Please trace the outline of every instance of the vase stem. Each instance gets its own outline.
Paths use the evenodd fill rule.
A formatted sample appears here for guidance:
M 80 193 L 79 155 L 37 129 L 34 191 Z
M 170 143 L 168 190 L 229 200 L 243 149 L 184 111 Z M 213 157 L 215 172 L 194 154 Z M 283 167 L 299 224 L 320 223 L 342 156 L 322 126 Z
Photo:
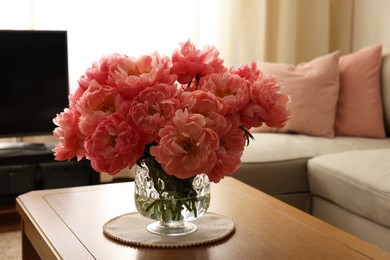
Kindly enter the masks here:
M 147 226 L 147 230 L 152 233 L 160 235 L 173 236 L 180 236 L 190 234 L 196 231 L 197 230 L 197 226 L 191 222 L 183 221 L 175 221 L 165 222 L 157 221 L 152 223 Z

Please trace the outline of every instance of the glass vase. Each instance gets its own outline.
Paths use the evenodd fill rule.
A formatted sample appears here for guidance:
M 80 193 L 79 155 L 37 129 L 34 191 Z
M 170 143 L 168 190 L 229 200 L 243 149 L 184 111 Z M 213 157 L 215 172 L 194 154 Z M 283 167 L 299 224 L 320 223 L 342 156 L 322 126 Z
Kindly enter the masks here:
M 160 235 L 177 236 L 189 234 L 195 232 L 197 228 L 195 224 L 190 221 L 200 217 L 208 210 L 210 202 L 210 194 L 211 190 L 210 182 L 206 174 L 199 174 L 187 179 L 180 179 L 172 175 L 168 175 L 157 161 L 152 158 L 146 158 L 139 161 L 136 167 L 135 174 L 135 202 L 137 211 L 145 217 L 152 219 L 156 221 L 147 226 L 147 231 Z

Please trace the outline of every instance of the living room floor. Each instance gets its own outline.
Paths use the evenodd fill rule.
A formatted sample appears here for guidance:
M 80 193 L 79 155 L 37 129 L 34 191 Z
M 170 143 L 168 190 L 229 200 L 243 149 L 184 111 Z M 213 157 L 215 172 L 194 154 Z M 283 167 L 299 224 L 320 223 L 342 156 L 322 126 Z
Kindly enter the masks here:
M 15 208 L 15 206 L 11 206 L 7 207 L 0 207 L 0 233 L 4 233 L 9 232 L 16 231 L 21 229 L 20 217 Z
M 22 239 L 20 231 L 21 231 L 21 221 L 19 215 L 16 210 L 15 206 L 2 206 L 0 209 L 0 259 L 22 259 L 22 247 L 21 241 Z

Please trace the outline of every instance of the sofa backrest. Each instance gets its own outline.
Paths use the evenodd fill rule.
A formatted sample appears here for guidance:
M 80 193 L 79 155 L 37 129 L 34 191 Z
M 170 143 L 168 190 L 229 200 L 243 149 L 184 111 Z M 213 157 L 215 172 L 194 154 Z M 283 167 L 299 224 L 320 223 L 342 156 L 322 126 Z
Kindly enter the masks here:
M 383 50 L 383 56 L 381 74 L 382 98 L 383 102 L 384 114 L 384 120 L 387 136 L 390 136 L 390 46 L 388 47 L 384 47 Z

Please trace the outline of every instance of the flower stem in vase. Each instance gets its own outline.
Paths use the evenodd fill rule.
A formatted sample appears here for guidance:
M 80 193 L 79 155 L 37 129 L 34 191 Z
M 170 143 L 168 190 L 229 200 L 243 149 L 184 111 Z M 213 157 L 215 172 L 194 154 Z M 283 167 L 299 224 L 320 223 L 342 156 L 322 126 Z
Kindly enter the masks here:
M 196 230 L 196 226 L 188 221 L 193 220 L 203 215 L 208 209 L 210 202 L 210 182 L 205 174 L 199 174 L 186 179 L 180 179 L 172 175 L 167 174 L 158 163 L 152 158 L 144 158 L 137 167 L 135 183 L 136 184 L 135 195 L 135 199 L 137 210 L 145 217 L 157 220 L 157 222 L 151 224 L 148 228 L 149 231 L 158 234 L 162 233 L 166 235 L 178 235 L 191 233 Z

